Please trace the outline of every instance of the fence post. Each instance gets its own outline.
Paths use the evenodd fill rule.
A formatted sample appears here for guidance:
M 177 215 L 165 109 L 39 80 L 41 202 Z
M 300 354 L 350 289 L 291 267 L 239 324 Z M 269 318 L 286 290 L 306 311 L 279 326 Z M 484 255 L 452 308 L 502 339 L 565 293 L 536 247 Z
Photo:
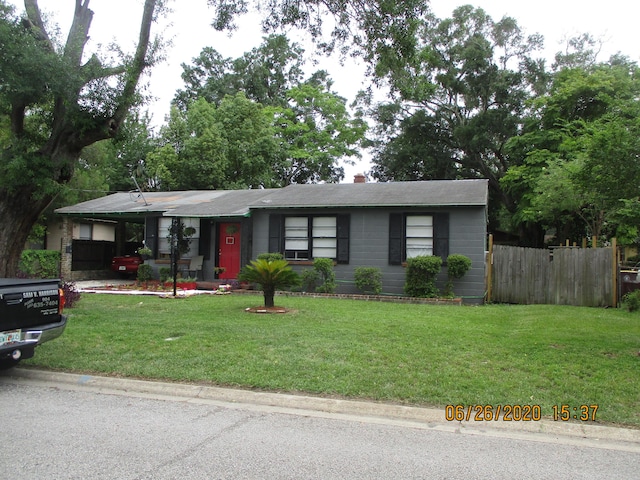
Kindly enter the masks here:
M 489 238 L 488 255 L 486 260 L 487 264 L 487 303 L 490 303 L 492 299 L 492 284 L 493 262 L 493 234 L 489 234 Z

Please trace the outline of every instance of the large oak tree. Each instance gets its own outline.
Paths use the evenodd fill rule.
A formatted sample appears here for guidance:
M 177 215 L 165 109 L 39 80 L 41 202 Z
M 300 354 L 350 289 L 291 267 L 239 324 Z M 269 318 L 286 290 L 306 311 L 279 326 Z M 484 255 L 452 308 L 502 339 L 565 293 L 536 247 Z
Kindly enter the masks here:
M 32 227 L 60 190 L 60 186 L 71 180 L 82 150 L 98 141 L 114 137 L 137 98 L 136 91 L 143 70 L 150 65 L 157 44 L 151 37 L 151 26 L 162 5 L 161 0 L 145 0 L 136 51 L 117 66 L 103 61 L 95 54 L 87 59 L 85 53 L 93 16 L 88 0 L 76 0 L 73 20 L 64 45 L 57 45 L 43 18 L 37 0 L 24 0 L 26 15 L 19 19 L 4 1 L 0 2 L 0 121 L 2 125 L 2 149 L 0 156 L 0 278 L 15 275 L 22 250 Z

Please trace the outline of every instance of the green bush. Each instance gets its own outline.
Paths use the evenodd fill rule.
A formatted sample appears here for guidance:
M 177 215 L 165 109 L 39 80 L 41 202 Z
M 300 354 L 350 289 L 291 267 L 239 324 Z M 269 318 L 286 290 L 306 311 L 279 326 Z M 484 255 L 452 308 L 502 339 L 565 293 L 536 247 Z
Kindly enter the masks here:
M 30 278 L 56 278 L 60 276 L 60 252 L 51 250 L 23 250 L 18 268 L 23 275 Z
M 138 283 L 146 282 L 152 280 L 153 276 L 153 270 L 151 266 L 147 264 L 142 264 L 138 266 L 137 279 Z
M 274 260 L 284 260 L 284 256 L 280 253 L 275 252 L 273 253 L 263 253 L 258 255 L 257 258 L 259 260 L 273 261 Z
M 320 276 L 318 272 L 314 269 L 306 269 L 302 271 L 301 278 L 301 287 L 302 291 L 307 292 L 315 292 L 320 282 Z
M 470 259 L 464 255 L 458 254 L 452 254 L 447 257 L 447 274 L 448 278 L 445 289 L 445 296 L 452 297 L 454 296 L 453 287 L 453 280 L 462 278 L 470 269 L 472 263 Z
M 321 283 L 316 289 L 317 292 L 324 293 L 334 293 L 336 288 L 335 273 L 333 267 L 333 260 L 329 258 L 316 258 L 313 264 L 315 271 L 317 271 L 319 275 Z
M 439 296 L 439 291 L 435 284 L 436 276 L 440 272 L 442 265 L 442 259 L 438 256 L 419 256 L 407 259 L 406 280 L 404 288 L 406 294 L 410 296 L 431 298 Z
M 640 310 L 640 290 L 635 290 L 624 295 L 623 299 L 623 303 L 629 312 L 634 312 Z
M 162 283 L 166 282 L 167 281 L 172 277 L 171 272 L 172 271 L 171 267 L 160 267 L 159 270 L 159 278 Z
M 382 274 L 379 268 L 373 267 L 357 267 L 354 271 L 355 286 L 364 293 L 372 293 L 376 295 L 380 294 L 382 290 Z

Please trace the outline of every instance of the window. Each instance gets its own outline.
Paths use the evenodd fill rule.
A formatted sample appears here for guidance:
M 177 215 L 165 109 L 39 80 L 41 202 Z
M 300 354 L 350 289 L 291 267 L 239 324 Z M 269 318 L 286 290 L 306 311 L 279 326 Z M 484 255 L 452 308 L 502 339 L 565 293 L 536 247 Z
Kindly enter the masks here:
M 418 256 L 433 255 L 433 217 L 429 215 L 408 215 L 406 218 L 405 239 L 406 245 L 406 258 L 412 258 Z
M 309 253 L 308 217 L 285 217 L 285 258 L 298 260 L 301 259 L 309 259 Z
M 79 223 L 79 236 L 78 238 L 82 240 L 92 240 L 93 227 L 92 224 Z
M 313 234 L 313 258 L 336 258 L 337 246 L 337 225 L 336 217 L 314 217 L 312 230 Z
M 391 213 L 389 220 L 389 264 L 394 265 L 400 265 L 408 258 L 424 255 L 436 255 L 441 257 L 445 262 L 448 255 L 449 247 L 449 213 L 406 213 Z
M 158 251 L 161 256 L 167 256 L 171 254 L 171 249 L 170 242 L 168 238 L 173 219 L 166 217 L 159 218 L 159 232 Z M 200 218 L 182 218 L 181 220 L 185 229 L 188 228 L 193 228 L 196 232 L 188 238 L 190 238 L 190 250 L 187 256 L 197 255 L 200 235 Z
M 349 215 L 287 216 L 274 214 L 270 216 L 269 239 L 269 252 L 282 252 L 286 260 L 311 260 L 315 258 L 329 258 L 334 259 L 339 263 L 348 263 L 349 249 L 349 225 L 350 219 Z

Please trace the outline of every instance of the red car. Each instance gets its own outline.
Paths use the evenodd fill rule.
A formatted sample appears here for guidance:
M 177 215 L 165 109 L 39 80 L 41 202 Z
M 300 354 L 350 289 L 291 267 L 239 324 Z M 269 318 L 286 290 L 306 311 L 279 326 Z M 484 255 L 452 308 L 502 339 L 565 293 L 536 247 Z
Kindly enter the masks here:
M 113 257 L 111 265 L 111 270 L 117 273 L 125 275 L 136 275 L 138 270 L 138 266 L 145 261 L 138 255 L 127 255 L 125 256 Z

